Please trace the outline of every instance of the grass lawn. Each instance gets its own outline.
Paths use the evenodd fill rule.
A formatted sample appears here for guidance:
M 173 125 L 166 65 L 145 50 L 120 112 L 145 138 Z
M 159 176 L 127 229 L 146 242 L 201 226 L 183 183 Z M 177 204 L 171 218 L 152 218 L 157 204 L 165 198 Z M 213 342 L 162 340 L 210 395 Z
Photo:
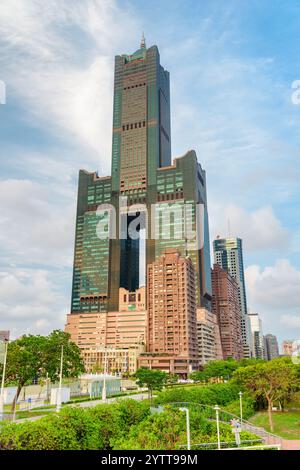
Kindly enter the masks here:
M 273 412 L 274 433 L 280 436 L 285 439 L 296 440 L 300 440 L 300 409 L 291 411 L 277 412 Z M 264 428 L 270 432 L 267 412 L 259 412 L 254 416 L 250 420 L 253 424 Z

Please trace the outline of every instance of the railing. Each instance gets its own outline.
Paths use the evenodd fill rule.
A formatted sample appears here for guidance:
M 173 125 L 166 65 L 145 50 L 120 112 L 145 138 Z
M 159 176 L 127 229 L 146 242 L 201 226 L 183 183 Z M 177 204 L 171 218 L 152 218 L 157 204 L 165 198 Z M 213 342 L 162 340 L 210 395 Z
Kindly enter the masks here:
M 282 439 L 281 437 L 267 431 L 263 428 L 256 426 L 246 420 L 243 419 L 241 425 L 241 430 L 250 432 L 261 438 L 261 441 L 266 445 L 270 445 L 274 447 L 282 447 Z M 181 407 L 185 406 L 190 408 L 195 407 L 202 408 L 203 412 L 203 416 L 207 419 L 212 421 L 216 421 L 216 412 L 214 407 L 210 405 L 200 404 L 192 402 L 173 402 L 167 404 L 169 405 Z M 231 420 L 240 421 L 240 417 L 229 412 L 221 409 L 219 409 L 219 420 L 224 424 L 230 424 Z

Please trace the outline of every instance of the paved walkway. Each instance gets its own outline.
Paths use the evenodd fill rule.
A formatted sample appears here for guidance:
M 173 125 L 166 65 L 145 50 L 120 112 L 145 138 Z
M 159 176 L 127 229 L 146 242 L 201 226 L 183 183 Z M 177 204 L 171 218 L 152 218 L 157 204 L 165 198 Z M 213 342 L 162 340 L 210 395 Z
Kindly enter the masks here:
M 283 439 L 282 442 L 282 450 L 300 450 L 300 440 L 287 440 Z

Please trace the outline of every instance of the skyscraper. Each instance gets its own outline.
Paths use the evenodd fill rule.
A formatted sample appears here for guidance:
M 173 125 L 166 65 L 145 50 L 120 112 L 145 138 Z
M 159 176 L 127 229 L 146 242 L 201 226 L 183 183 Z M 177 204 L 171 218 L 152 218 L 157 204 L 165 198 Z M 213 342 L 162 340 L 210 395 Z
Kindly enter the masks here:
M 279 357 L 279 350 L 278 341 L 276 336 L 272 334 L 268 334 L 264 336 L 264 358 L 267 360 L 271 360 L 276 358 Z
M 214 262 L 220 265 L 222 269 L 226 269 L 229 273 L 238 283 L 238 290 L 239 302 L 242 315 L 241 318 L 244 349 L 244 357 L 250 357 L 251 353 L 251 335 L 249 319 L 247 315 L 247 304 L 244 272 L 243 255 L 242 240 L 239 238 L 228 238 L 222 239 L 218 238 L 213 242 Z
M 115 61 L 112 154 L 111 176 L 99 177 L 97 173 L 80 170 L 79 177 L 71 311 L 66 329 L 74 331 L 76 323 L 81 324 L 85 317 L 120 311 L 120 289 L 124 289 L 133 295 L 139 288 L 145 286 L 147 266 L 156 260 L 168 248 L 177 248 L 182 255 L 191 258 L 195 271 L 196 306 L 211 308 L 211 283 L 209 237 L 205 171 L 201 167 L 193 149 L 171 163 L 170 103 L 169 73 L 161 66 L 158 48 L 154 46 L 147 49 L 143 38 L 139 49 L 131 55 L 117 55 Z M 187 231 L 188 225 L 195 234 L 197 249 L 190 241 Z
M 252 356 L 259 359 L 263 359 L 264 357 L 264 346 L 262 326 L 262 322 L 258 314 L 259 313 L 249 313 L 248 315 L 250 322 L 251 331 L 252 347 Z

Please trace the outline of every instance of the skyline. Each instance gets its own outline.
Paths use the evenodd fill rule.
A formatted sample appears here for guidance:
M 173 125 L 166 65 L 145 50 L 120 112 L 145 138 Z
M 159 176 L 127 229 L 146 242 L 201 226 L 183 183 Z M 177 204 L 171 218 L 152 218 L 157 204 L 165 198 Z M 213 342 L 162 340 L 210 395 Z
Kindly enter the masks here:
M 238 19 L 233 20 L 231 9 L 236 4 L 251 17 L 251 6 L 241 6 L 241 2 L 229 2 L 228 10 L 218 2 L 203 2 L 205 7 L 201 17 L 197 6 L 195 15 L 201 23 L 198 31 L 183 27 L 188 23 L 194 25 L 190 2 L 176 2 L 170 16 L 178 19 L 178 4 L 189 5 L 183 26 L 174 32 L 174 21 L 162 28 L 162 18 L 150 28 L 151 16 L 157 14 L 157 1 L 152 12 L 136 6 L 138 2 L 83 2 L 73 2 L 63 1 L 58 11 L 52 6 L 34 19 L 34 8 L 40 3 L 29 0 L 17 16 L 15 33 L 11 33 L 9 20 L 15 21 L 14 2 L 3 2 L 0 8 L 0 18 L 5 18 L 5 24 L 0 23 L 1 41 L 4 53 L 0 60 L 2 78 L 7 86 L 7 104 L 0 107 L 2 154 L 1 202 L 6 204 L 1 216 L 1 246 L 0 308 L 9 318 L 1 324 L 1 329 L 10 328 L 13 335 L 26 331 L 45 333 L 58 326 L 62 328 L 70 302 L 77 176 L 79 168 L 98 169 L 102 177 L 110 173 L 113 67 L 114 55 L 136 49 L 144 29 L 148 47 L 155 43 L 159 46 L 162 60 L 171 73 L 172 117 L 172 158 L 183 154 L 192 146 L 197 152 L 199 161 L 207 172 L 208 204 L 212 240 L 218 235 L 225 238 L 230 218 L 231 235 L 243 238 L 249 311 L 258 311 L 263 321 L 264 333 L 277 334 L 280 344 L 283 339 L 298 339 L 300 326 L 297 288 L 300 284 L 299 225 L 297 214 L 299 139 L 296 128 L 300 118 L 300 109 L 291 102 L 291 83 L 297 79 L 297 71 L 283 70 L 287 41 L 271 51 L 271 38 L 275 31 L 268 31 L 264 54 L 258 54 L 261 36 L 239 31 Z M 212 13 L 217 6 L 227 13 L 222 20 Z M 256 13 L 266 11 L 256 2 L 251 2 Z M 84 7 L 89 4 L 99 8 L 90 11 L 90 17 Z M 32 41 L 39 32 L 43 40 L 38 44 Z M 15 65 L 10 62 L 10 52 L 15 54 Z M 246 53 L 241 58 L 240 51 L 244 44 Z M 124 30 L 124 16 L 130 27 Z M 271 194 L 272 187 L 278 189 L 278 194 Z M 289 22 L 291 44 L 293 28 Z M 279 119 L 282 112 L 288 121 Z M 283 12 L 292 14 L 290 6 Z M 69 216 L 64 221 L 64 210 Z M 203 46 L 205 39 L 210 45 Z

